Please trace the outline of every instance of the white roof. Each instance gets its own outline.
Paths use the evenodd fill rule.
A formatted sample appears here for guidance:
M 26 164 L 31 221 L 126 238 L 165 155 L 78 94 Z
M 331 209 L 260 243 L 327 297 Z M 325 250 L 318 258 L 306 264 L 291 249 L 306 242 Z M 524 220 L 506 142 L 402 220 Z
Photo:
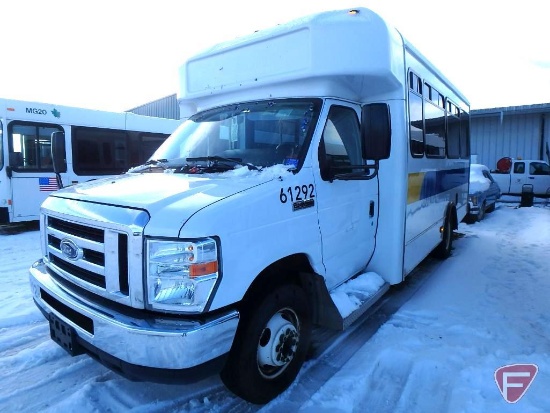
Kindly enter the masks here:
M 219 44 L 191 58 L 181 66 L 179 100 L 183 118 L 199 110 L 246 100 L 298 96 L 302 97 L 327 96 L 362 102 L 381 98 L 379 94 L 384 93 L 386 98 L 404 98 L 403 84 L 404 80 L 403 40 L 400 34 L 370 9 L 360 8 L 354 13 L 344 10 L 324 12 L 299 19 L 231 41 Z

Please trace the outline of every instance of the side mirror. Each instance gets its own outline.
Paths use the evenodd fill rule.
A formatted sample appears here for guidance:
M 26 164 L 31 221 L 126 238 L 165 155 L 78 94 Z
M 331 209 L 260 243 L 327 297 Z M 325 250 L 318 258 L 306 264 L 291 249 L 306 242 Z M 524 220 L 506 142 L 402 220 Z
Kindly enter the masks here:
M 57 131 L 52 133 L 51 140 L 51 155 L 53 166 L 54 172 L 57 174 L 67 171 L 67 167 L 65 153 L 65 136 L 64 132 Z
M 321 178 L 325 181 L 333 182 L 334 178 L 334 173 L 331 167 L 331 159 L 328 158 L 325 148 L 324 140 L 322 137 L 318 150 L 318 155 L 319 163 Z
M 389 158 L 391 149 L 391 123 L 390 110 L 388 104 L 378 103 L 363 105 L 362 112 L 361 132 L 362 148 L 362 154 L 363 158 L 377 161 Z

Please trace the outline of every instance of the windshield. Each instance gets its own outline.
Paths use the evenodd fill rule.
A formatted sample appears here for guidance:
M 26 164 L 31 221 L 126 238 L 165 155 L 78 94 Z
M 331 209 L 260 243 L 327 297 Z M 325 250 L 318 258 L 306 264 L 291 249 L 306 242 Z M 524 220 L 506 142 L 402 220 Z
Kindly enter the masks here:
M 321 99 L 286 99 L 282 100 L 258 101 L 250 102 L 218 108 L 199 113 L 184 122 L 159 148 L 152 156 L 150 160 L 158 160 L 169 165 L 211 162 L 222 162 L 232 168 L 243 164 L 255 169 L 280 164 L 295 168 L 301 167 L 321 106 Z

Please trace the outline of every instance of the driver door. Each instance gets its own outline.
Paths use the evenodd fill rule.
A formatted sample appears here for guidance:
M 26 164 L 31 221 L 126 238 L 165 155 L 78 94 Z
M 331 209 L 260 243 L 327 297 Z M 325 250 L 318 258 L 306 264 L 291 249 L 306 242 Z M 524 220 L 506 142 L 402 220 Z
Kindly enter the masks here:
M 378 212 L 378 178 L 368 180 L 364 179 L 349 179 L 352 169 L 346 166 L 366 164 L 362 158 L 360 128 L 360 106 L 334 101 L 329 108 L 319 146 L 319 165 L 314 172 L 316 184 L 318 217 L 322 243 L 323 262 L 326 270 L 326 285 L 330 290 L 365 268 L 374 251 Z M 333 166 L 335 176 L 327 176 L 323 165 L 327 163 Z

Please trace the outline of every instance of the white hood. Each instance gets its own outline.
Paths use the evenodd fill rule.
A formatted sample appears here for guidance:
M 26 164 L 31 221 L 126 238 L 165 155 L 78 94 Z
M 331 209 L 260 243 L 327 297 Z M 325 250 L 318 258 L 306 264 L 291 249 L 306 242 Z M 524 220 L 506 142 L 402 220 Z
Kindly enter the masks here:
M 276 166 L 260 171 L 248 171 L 248 168 L 241 168 L 224 173 L 216 174 L 193 175 L 169 173 L 130 173 L 114 177 L 91 181 L 62 189 L 52 194 L 51 196 L 107 205 L 126 207 L 147 211 L 151 219 L 146 232 L 154 231 L 156 235 L 160 235 L 159 231 L 166 236 L 177 236 L 180 228 L 192 215 L 207 206 L 233 195 L 264 183 L 284 174 L 291 174 L 286 169 Z M 151 227 L 163 227 L 155 230 Z

